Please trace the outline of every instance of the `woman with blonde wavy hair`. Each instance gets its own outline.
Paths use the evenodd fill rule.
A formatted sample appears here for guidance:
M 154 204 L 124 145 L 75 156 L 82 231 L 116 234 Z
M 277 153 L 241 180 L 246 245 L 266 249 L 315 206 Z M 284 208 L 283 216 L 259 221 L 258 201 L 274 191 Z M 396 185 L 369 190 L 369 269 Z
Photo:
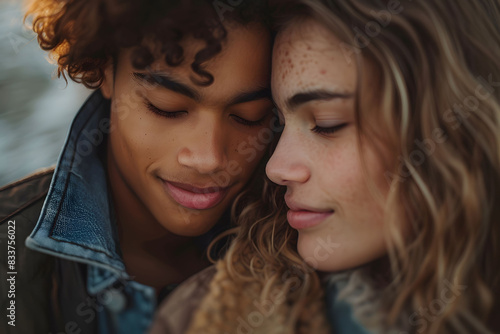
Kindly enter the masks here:
M 267 166 L 267 175 L 277 186 L 268 183 L 263 190 L 263 201 L 232 210 L 239 220 L 236 236 L 224 258 L 203 275 L 192 279 L 172 295 L 158 315 L 154 328 L 157 332 L 226 333 L 485 333 L 500 332 L 499 316 L 500 200 L 500 2 L 496 0 L 455 1 L 447 0 L 294 0 L 275 3 L 276 37 L 273 56 L 272 92 L 285 129 Z M 185 328 L 171 329 L 168 318 L 177 314 L 185 315 Z M 169 314 L 187 299 L 191 306 Z

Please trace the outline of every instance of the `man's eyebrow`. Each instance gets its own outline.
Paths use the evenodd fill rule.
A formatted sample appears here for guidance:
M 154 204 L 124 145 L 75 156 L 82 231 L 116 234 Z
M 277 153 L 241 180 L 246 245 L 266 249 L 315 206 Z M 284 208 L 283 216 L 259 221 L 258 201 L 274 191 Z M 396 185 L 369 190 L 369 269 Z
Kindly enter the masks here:
M 268 99 L 272 101 L 272 96 L 271 89 L 268 87 L 260 89 L 254 91 L 244 92 L 238 95 L 231 99 L 228 105 L 233 105 L 241 103 L 249 102 L 264 99 Z
M 330 91 L 322 90 L 314 90 L 314 91 L 298 93 L 294 95 L 286 101 L 286 105 L 290 111 L 291 110 L 295 109 L 299 106 L 312 101 L 326 101 L 338 98 L 347 99 L 353 97 L 353 93 L 342 93 Z
M 137 80 L 147 82 L 151 84 L 158 84 L 167 89 L 172 91 L 186 96 L 198 102 L 201 99 L 199 94 L 194 90 L 188 86 L 184 84 L 177 81 L 169 76 L 165 74 L 151 73 L 144 73 L 134 72 L 133 75 Z

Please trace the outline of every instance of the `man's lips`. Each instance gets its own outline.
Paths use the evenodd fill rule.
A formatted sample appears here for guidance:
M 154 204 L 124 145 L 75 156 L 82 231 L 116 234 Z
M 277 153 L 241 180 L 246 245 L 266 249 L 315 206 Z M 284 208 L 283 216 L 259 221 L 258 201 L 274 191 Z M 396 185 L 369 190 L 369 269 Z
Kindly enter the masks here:
M 326 210 L 317 208 L 296 202 L 286 197 L 287 206 L 291 209 L 287 213 L 287 219 L 291 227 L 297 229 L 303 229 L 313 227 L 318 225 L 335 212 L 332 210 Z
M 214 185 L 212 186 L 199 187 L 192 185 L 175 182 L 169 181 L 165 181 L 176 187 L 193 193 L 202 194 L 217 192 L 224 190 L 225 188 Z
M 228 187 L 223 188 L 215 186 L 203 187 L 197 187 L 192 185 L 162 180 L 166 191 L 178 204 L 187 208 L 200 210 L 212 208 L 221 202 L 227 193 Z

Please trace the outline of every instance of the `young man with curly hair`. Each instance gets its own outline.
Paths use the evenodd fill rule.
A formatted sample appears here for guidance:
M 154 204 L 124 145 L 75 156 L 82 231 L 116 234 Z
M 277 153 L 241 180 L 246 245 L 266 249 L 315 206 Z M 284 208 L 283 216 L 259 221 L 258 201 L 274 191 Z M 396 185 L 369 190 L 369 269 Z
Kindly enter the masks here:
M 8 233 L 8 225 L 15 225 L 16 268 L 9 268 L 9 258 L 1 257 L 2 287 L 8 272 L 15 272 L 15 298 L 1 296 L 4 309 L 14 305 L 14 323 L 1 322 L 2 333 L 142 333 L 147 331 L 158 301 L 177 285 L 209 264 L 204 255 L 211 238 L 229 225 L 228 211 L 235 197 L 244 190 L 258 187 L 263 173 L 263 158 L 271 137 L 273 120 L 269 86 L 271 37 L 267 28 L 265 5 L 257 1 L 228 4 L 204 0 L 155 1 L 39 0 L 30 7 L 27 17 L 31 18 L 41 46 L 57 60 L 59 73 L 96 90 L 76 115 L 55 169 L 48 169 L 0 189 L 0 233 Z

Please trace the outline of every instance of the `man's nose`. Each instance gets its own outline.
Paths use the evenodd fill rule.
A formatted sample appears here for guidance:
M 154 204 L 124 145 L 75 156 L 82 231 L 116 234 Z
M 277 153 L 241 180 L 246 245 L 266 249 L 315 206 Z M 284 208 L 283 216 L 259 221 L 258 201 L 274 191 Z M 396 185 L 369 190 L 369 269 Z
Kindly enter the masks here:
M 221 170 L 225 168 L 227 164 L 227 140 L 222 127 L 218 124 L 217 120 L 201 122 L 200 127 L 192 130 L 186 144 L 180 150 L 178 154 L 178 162 L 182 165 L 194 169 L 201 174 L 210 174 Z

